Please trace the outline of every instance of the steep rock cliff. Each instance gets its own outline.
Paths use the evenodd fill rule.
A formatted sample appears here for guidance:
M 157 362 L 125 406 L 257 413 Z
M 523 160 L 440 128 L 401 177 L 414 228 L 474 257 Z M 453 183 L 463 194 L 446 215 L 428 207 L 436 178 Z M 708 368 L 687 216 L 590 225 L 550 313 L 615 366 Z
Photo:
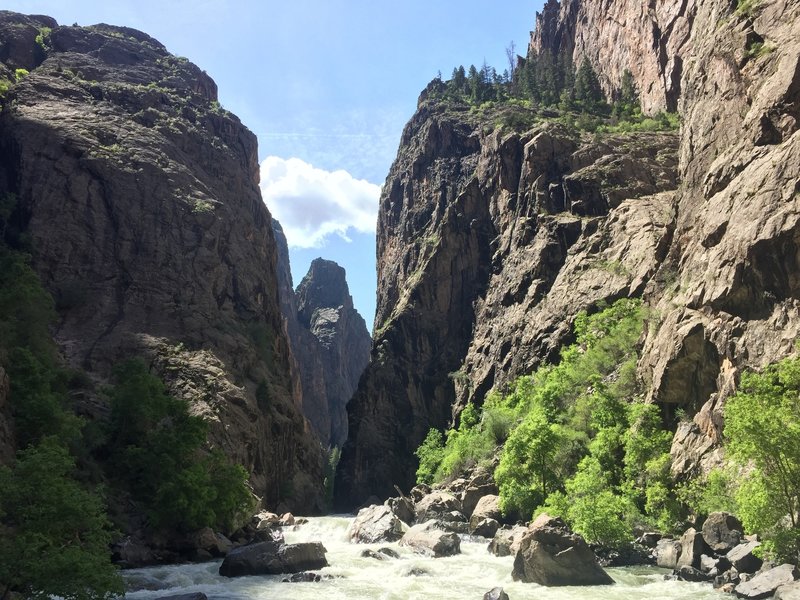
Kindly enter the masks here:
M 5 94 L 0 115 L 0 191 L 16 195 L 21 216 L 26 221 L 34 267 L 55 298 L 60 315 L 54 334 L 68 364 L 85 370 L 98 382 L 105 382 L 114 363 L 132 356 L 145 355 L 173 392 L 188 398 L 193 411 L 211 421 L 210 442 L 248 469 L 254 491 L 271 507 L 283 501 L 297 511 L 320 510 L 321 451 L 300 411 L 299 383 L 291 378 L 290 353 L 281 318 L 277 291 L 276 250 L 269 214 L 259 196 L 256 137 L 233 115 L 219 107 L 215 82 L 188 60 L 170 55 L 158 41 L 136 30 L 112 26 L 60 27 L 51 19 L 1 12 L 0 17 L 0 76 L 13 82 L 16 68 L 30 70 Z M 90 415 L 102 413 L 102 396 L 88 388 L 82 410 Z
M 390 495 L 392 483 L 410 486 L 416 462 L 412 453 L 430 426 L 447 427 L 469 399 L 480 406 L 486 394 L 558 355 L 577 312 L 623 296 L 643 297 L 653 309 L 639 370 L 650 400 L 661 403 L 667 416 L 679 405 L 694 419 L 678 427 L 673 446 L 673 470 L 681 474 L 718 460 L 722 404 L 735 388 L 740 369 L 760 366 L 789 354 L 800 331 L 798 300 L 800 169 L 797 152 L 800 81 L 798 4 L 775 0 L 740 9 L 724 1 L 642 4 L 623 0 L 548 2 L 530 42 L 535 51 L 567 52 L 577 62 L 587 55 L 612 96 L 626 68 L 632 71 L 646 111 L 679 108 L 683 122 L 680 133 L 582 137 L 549 123 L 514 133 L 497 128 L 503 113 L 487 115 L 421 97 L 420 109 L 407 126 L 381 199 L 378 241 L 379 297 L 372 361 L 349 408 L 351 437 L 344 450 L 336 490 L 340 505 L 356 504 L 370 494 Z
M 371 338 L 364 320 L 354 307 L 347 283 L 345 270 L 333 261 L 315 259 L 297 289 L 293 291 L 286 240 L 279 223 L 272 221 L 279 250 L 278 264 L 281 305 L 301 382 L 303 411 L 324 447 L 342 446 L 347 438 L 347 405 L 369 360 Z

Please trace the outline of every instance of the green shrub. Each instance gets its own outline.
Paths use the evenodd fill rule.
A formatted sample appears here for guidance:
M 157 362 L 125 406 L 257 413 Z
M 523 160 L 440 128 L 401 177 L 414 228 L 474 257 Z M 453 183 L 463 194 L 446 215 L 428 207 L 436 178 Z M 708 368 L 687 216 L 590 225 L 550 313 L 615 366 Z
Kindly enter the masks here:
M 768 542 L 769 548 L 779 559 L 797 561 L 800 556 L 800 432 L 800 358 L 791 357 L 769 366 L 760 373 L 743 373 L 738 391 L 727 403 L 725 409 L 725 433 L 729 456 L 744 467 L 751 467 L 750 474 L 741 480 L 736 495 L 740 517 L 747 531 L 761 533 Z
M 23 68 L 19 68 L 15 69 L 15 78 L 16 82 L 18 82 L 29 75 L 29 71 Z

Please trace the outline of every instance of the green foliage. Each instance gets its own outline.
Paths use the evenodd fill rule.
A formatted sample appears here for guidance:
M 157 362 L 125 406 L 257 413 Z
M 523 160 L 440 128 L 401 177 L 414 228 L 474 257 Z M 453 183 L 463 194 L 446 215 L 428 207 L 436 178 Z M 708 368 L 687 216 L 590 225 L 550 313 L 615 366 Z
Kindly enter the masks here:
M 694 479 L 679 486 L 677 490 L 678 499 L 688 507 L 695 515 L 706 516 L 712 512 L 723 511 L 739 515 L 739 508 L 735 499 L 735 475 L 728 469 L 719 468 L 711 471 L 705 476 Z
M 509 394 L 490 393 L 480 411 L 470 404 L 462 413 L 459 429 L 448 431 L 446 437 L 433 429 L 417 451 L 420 462 L 417 479 L 431 484 L 456 475 L 465 465 L 486 462 L 500 450 L 500 461 L 494 475 L 500 490 L 500 501 L 503 512 L 525 518 L 543 509 L 566 520 L 591 541 L 613 546 L 629 540 L 634 522 L 648 521 L 673 526 L 678 508 L 669 473 L 670 434 L 662 429 L 659 408 L 636 401 L 639 389 L 636 377 L 637 345 L 646 316 L 639 300 L 623 299 L 592 314 L 582 313 L 574 321 L 575 343 L 562 349 L 560 363 L 542 366 L 532 375 L 518 378 Z
M 86 600 L 109 599 L 119 595 L 123 592 L 122 580 L 111 562 L 108 547 L 111 541 L 110 525 L 98 496 L 83 489 L 74 478 L 75 461 L 56 438 L 48 437 L 20 452 L 13 468 L 0 467 L 0 512 L 3 516 L 0 539 L 0 597 L 10 590 L 20 592 L 25 598 L 44 599 L 56 596 L 70 600 Z
M 18 82 L 29 75 L 29 71 L 23 68 L 19 68 L 15 69 L 15 78 L 16 82 Z
M 45 52 L 49 50 L 50 36 L 52 29 L 48 27 L 41 27 L 35 39 L 36 44 Z
M 593 67 L 588 59 L 584 58 L 579 67 L 575 75 L 574 92 L 574 99 L 578 106 L 582 107 L 591 112 L 596 112 L 602 108 L 601 106 L 604 102 L 604 98 L 599 79 Z
M 739 390 L 727 403 L 725 409 L 727 448 L 730 457 L 741 465 L 752 467 L 749 475 L 741 481 L 736 496 L 740 517 L 747 530 L 760 532 L 771 544 L 778 558 L 796 560 L 800 557 L 800 547 L 797 542 L 800 537 L 800 358 L 787 358 L 766 368 L 762 373 L 743 373 Z
M 736 4 L 736 9 L 735 11 L 738 16 L 752 19 L 759 8 L 761 3 L 761 0 L 738 0 Z
M 504 445 L 499 465 L 494 475 L 499 487 L 501 508 L 505 513 L 512 512 L 528 515 L 532 514 L 535 508 L 544 502 L 549 493 L 556 490 L 559 483 L 565 474 L 563 470 L 564 464 L 555 460 L 568 441 L 563 428 L 549 416 L 546 408 L 540 405 L 534 405 L 526 415 L 521 424 L 517 426 Z
M 247 474 L 241 466 L 230 464 L 218 450 L 207 454 L 201 450 L 206 440 L 207 425 L 201 417 L 190 415 L 186 402 L 168 395 L 161 381 L 150 373 L 142 360 L 130 360 L 115 368 L 116 386 L 110 391 L 111 413 L 108 440 L 111 466 L 120 483 L 142 504 L 154 527 L 163 530 L 188 531 L 208 526 L 231 529 L 251 507 L 251 497 L 246 485 Z

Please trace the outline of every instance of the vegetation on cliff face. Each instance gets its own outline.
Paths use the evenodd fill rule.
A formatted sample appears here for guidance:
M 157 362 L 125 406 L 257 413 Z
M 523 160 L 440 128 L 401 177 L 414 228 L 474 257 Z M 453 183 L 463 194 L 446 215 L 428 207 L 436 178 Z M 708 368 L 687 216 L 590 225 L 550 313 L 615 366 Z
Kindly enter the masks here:
M 208 425 L 201 417 L 190 415 L 187 402 L 168 395 L 161 380 L 151 374 L 142 360 L 130 360 L 115 368 L 116 385 L 110 390 L 111 417 L 107 429 L 107 442 L 101 450 L 109 455 L 109 474 L 113 481 L 140 503 L 155 528 L 170 532 L 187 532 L 207 527 L 232 531 L 240 526 L 253 507 L 252 496 L 246 485 L 247 473 L 241 465 L 232 465 L 220 451 L 202 452 L 208 434 Z
M 15 426 L 15 436 L 19 450 L 16 462 L 9 467 L 0 467 L 0 595 L 4 599 L 10 591 L 22 592 L 26 597 L 45 598 L 54 595 L 69 599 L 106 598 L 122 592 L 122 582 L 112 564 L 109 548 L 112 532 L 97 482 L 86 482 L 87 472 L 76 467 L 85 442 L 81 432 L 81 421 L 70 411 L 69 390 L 75 375 L 61 367 L 48 329 L 55 315 L 52 298 L 46 293 L 29 263 L 31 257 L 0 240 L 0 364 L 8 372 L 11 382 L 10 404 Z M 21 233 L 12 218 L 14 201 L 6 196 L 4 204 L 9 208 L 0 214 L 0 233 L 19 243 Z
M 252 496 L 245 484 L 247 474 L 241 466 L 233 465 L 219 452 L 203 453 L 208 427 L 201 417 L 190 416 L 186 403 L 166 395 L 162 381 L 150 374 L 142 361 L 127 362 L 117 369 L 118 384 L 110 390 L 111 418 L 107 425 L 86 422 L 75 415 L 70 394 L 85 388 L 85 375 L 63 368 L 48 328 L 55 318 L 54 303 L 30 265 L 30 256 L 17 248 L 26 240 L 16 223 L 13 199 L 5 198 L 8 209 L 0 213 L 0 229 L 10 244 L 0 239 L 0 364 L 11 378 L 10 402 L 18 451 L 15 463 L 0 470 L 0 598 L 13 591 L 32 598 L 60 597 L 79 600 L 111 597 L 122 593 L 122 581 L 111 561 L 110 545 L 115 532 L 104 501 L 130 493 L 149 517 L 151 526 L 171 534 L 211 526 L 232 530 L 250 507 Z
M 565 519 L 591 541 L 613 544 L 629 539 L 634 522 L 651 522 L 670 528 L 676 518 L 674 493 L 669 476 L 669 433 L 663 430 L 657 406 L 642 403 L 635 375 L 638 344 L 646 313 L 638 300 L 623 299 L 592 315 L 580 314 L 574 323 L 575 343 L 563 349 L 559 364 L 540 367 L 533 375 L 520 377 L 509 394 L 492 393 L 480 411 L 471 405 L 462 413 L 459 429 L 448 431 L 442 445 L 440 433 L 433 429 L 417 453 L 420 459 L 419 480 L 430 483 L 454 477 L 460 470 L 481 462 L 490 467 L 499 455 L 494 474 L 500 490 L 502 510 L 526 518 L 542 508 Z
M 500 76 L 494 68 L 484 64 L 480 70 L 473 65 L 467 71 L 462 65 L 454 69 L 450 80 L 444 82 L 438 77 L 426 88 L 426 97 L 453 102 L 465 102 L 480 111 L 503 109 L 511 109 L 511 113 L 503 116 L 502 124 L 516 130 L 530 129 L 537 121 L 557 119 L 567 125 L 584 131 L 606 133 L 624 133 L 634 131 L 667 131 L 677 129 L 679 122 L 676 113 L 643 114 L 632 75 L 627 69 L 623 75 L 621 88 L 615 98 L 609 99 L 604 95 L 596 72 L 588 59 L 584 58 L 576 69 L 570 58 L 563 54 L 556 56 L 549 52 L 531 53 L 524 59 L 520 59 L 512 74 L 507 70 Z

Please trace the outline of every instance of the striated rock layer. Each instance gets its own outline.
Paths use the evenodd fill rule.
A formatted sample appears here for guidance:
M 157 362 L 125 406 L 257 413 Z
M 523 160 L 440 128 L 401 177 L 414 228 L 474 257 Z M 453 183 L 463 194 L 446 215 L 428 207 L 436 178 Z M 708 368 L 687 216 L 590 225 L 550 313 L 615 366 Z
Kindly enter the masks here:
M 608 91 L 615 92 L 625 68 L 632 70 L 646 110 L 678 108 L 683 122 L 679 133 L 582 136 L 551 123 L 516 132 L 502 126 L 503 110 L 487 115 L 422 95 L 419 108 L 407 126 L 381 199 L 378 236 L 378 306 L 372 360 L 349 407 L 350 438 L 343 452 L 336 492 L 340 506 L 359 503 L 371 494 L 390 495 L 392 483 L 410 487 L 414 479 L 414 450 L 430 428 L 452 425 L 467 401 L 480 405 L 488 392 L 556 357 L 578 311 L 626 296 L 644 298 L 652 308 L 639 371 L 650 401 L 662 403 L 666 417 L 682 406 L 694 420 L 679 426 L 673 446 L 673 471 L 682 475 L 719 461 L 717 446 L 722 428 L 721 406 L 735 388 L 741 368 L 762 366 L 789 354 L 800 331 L 800 225 L 800 133 L 800 19 L 798 3 L 765 0 L 752 9 L 740 10 L 721 0 L 660 6 L 643 14 L 643 5 L 621 0 L 594 3 L 566 0 L 547 4 L 532 38 L 533 49 L 570 52 L 577 63 L 587 51 Z M 637 72 L 630 57 L 642 57 Z
M 105 381 L 115 362 L 143 354 L 174 392 L 190 400 L 192 411 L 211 421 L 210 442 L 249 470 L 254 491 L 270 506 L 284 500 L 295 511 L 321 510 L 322 452 L 300 410 L 299 382 L 291 376 L 290 353 L 279 308 L 275 244 L 270 217 L 259 194 L 256 138 L 235 116 L 219 107 L 215 83 L 188 60 L 170 55 L 158 41 L 136 30 L 112 26 L 60 27 L 51 19 L 0 12 L 0 76 L 12 81 L 15 68 L 30 70 L 4 97 L 0 117 L 0 192 L 16 194 L 21 218 L 26 220 L 34 267 L 55 297 L 60 316 L 54 334 L 68 364 L 88 371 L 97 381 Z M 102 397 L 92 390 L 85 390 L 82 410 L 90 414 L 102 413 Z
M 286 239 L 279 222 L 272 220 L 278 249 L 279 290 L 282 310 L 302 387 L 302 408 L 324 447 L 342 447 L 347 437 L 347 405 L 369 360 L 371 338 L 364 320 L 354 307 L 344 269 L 334 262 L 318 258 L 313 261 L 308 272 L 297 288 L 293 291 Z

